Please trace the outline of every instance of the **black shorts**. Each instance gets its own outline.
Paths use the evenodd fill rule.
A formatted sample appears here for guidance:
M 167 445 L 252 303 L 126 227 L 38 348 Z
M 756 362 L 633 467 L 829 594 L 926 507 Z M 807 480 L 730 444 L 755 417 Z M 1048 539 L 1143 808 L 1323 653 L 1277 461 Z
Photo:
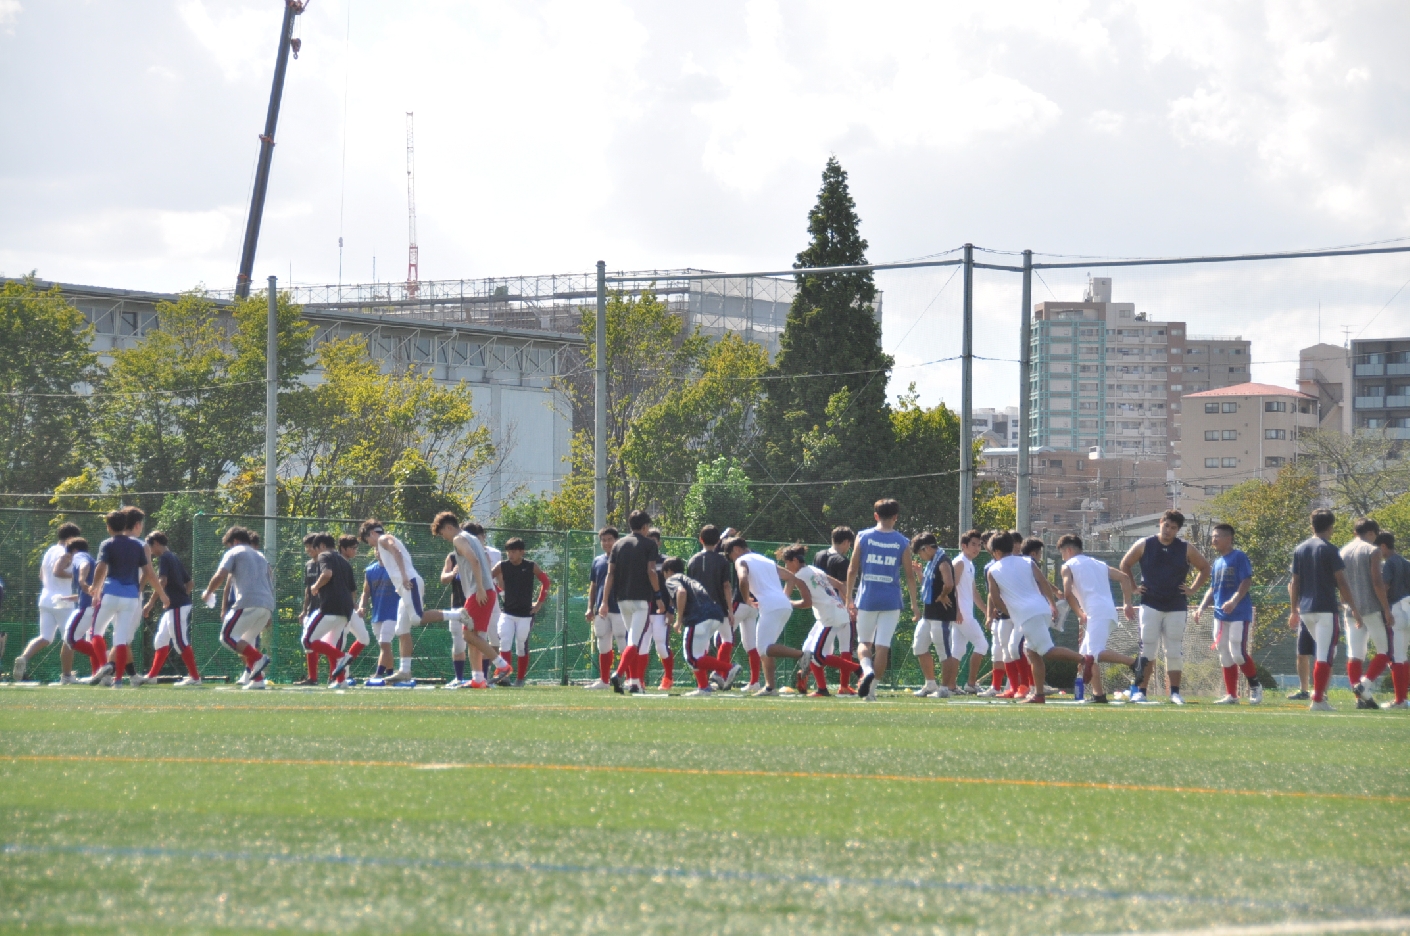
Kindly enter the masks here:
M 1306 627 L 1305 623 L 1301 623 L 1299 627 L 1297 652 L 1299 656 L 1315 656 L 1317 652 L 1316 644 L 1315 640 Z

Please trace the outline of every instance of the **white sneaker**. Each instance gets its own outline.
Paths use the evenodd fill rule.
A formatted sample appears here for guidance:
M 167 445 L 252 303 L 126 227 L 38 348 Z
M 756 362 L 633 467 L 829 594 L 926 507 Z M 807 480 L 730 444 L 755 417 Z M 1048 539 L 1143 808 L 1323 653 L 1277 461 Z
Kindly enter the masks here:
M 772 697 L 778 695 L 778 690 L 775 688 L 771 688 L 766 685 L 761 687 L 752 694 L 756 697 Z
M 154 683 L 158 681 L 154 678 L 150 678 L 142 674 L 135 674 L 130 677 L 130 684 L 135 688 L 150 683 Z
M 998 690 L 991 685 L 975 692 L 977 697 L 986 698 L 992 698 L 998 695 Z
M 1356 696 L 1364 701 L 1374 701 L 1374 686 L 1364 675 L 1353 690 Z
M 1146 694 L 1139 689 L 1133 687 L 1128 694 L 1128 700 L 1133 703 L 1137 703 L 1146 701 Z
M 12 682 L 17 683 L 24 681 L 27 669 L 27 658 L 22 655 L 15 657 L 12 666 Z
M 978 695 L 980 691 L 977 685 L 973 683 L 968 683 L 961 687 L 961 694 L 966 695 Z
M 263 690 L 267 688 L 266 680 L 262 678 L 258 679 L 252 679 L 243 686 L 243 690 Z
M 1185 703 L 1179 692 L 1170 692 L 1170 700 L 1173 705 L 1183 706 Z
M 462 681 L 456 678 L 452 678 L 442 685 L 441 689 L 450 690 L 458 689 L 462 686 Z M 336 684 L 334 683 L 330 683 L 330 688 L 334 688 Z
M 1251 705 L 1256 705 L 1261 704 L 1263 697 L 1263 691 L 1261 686 L 1251 688 L 1249 703 Z
M 188 675 L 182 678 L 175 683 L 175 687 L 180 688 L 199 687 L 203 685 L 202 680 L 198 678 L 194 678 Z
M 919 697 L 923 698 L 938 694 L 938 688 L 933 688 L 929 683 L 912 692 L 915 697 Z
M 733 664 L 728 673 L 721 681 L 720 686 L 721 690 L 727 691 L 732 688 L 733 684 L 743 669 L 742 664 Z
M 1225 695 L 1213 704 L 1220 705 L 1237 705 L 1239 701 L 1238 697 L 1228 694 Z
M 591 682 L 583 687 L 588 690 L 603 690 L 612 688 L 610 682 L 599 681 L 601 680 Z
M 1410 709 L 1410 701 L 1402 701 L 1400 702 L 1393 702 L 1386 705 L 1383 707 L 1390 709 Z
M 112 663 L 105 663 L 91 676 L 85 681 L 89 686 L 99 685 L 111 685 L 114 669 Z
M 248 684 L 251 678 L 251 670 L 247 667 L 242 673 L 240 677 L 237 679 L 236 684 L 243 687 Z
M 941 686 L 931 695 L 937 698 L 948 698 L 957 693 L 952 693 L 947 687 Z
M 763 687 L 759 683 L 751 682 L 742 690 L 746 695 L 755 693 Z
M 703 688 L 697 688 L 694 690 L 683 694 L 683 697 L 706 697 L 714 695 L 714 690 L 708 687 Z
M 249 682 L 253 682 L 263 674 L 272 661 L 268 655 L 264 655 L 257 661 L 256 661 L 250 669 L 250 678 Z
M 74 685 L 78 683 L 79 681 L 75 675 L 71 673 L 62 674 L 57 684 L 61 686 Z
M 1309 711 L 1336 711 L 1325 699 L 1321 701 L 1312 701 L 1309 706 Z

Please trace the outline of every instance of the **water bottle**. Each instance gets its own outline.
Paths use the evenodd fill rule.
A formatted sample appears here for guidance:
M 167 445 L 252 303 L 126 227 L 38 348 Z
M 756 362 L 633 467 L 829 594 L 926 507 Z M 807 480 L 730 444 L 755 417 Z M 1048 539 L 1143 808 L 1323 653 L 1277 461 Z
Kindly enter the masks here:
M 1080 702 L 1084 700 L 1085 689 L 1085 685 L 1083 677 L 1079 671 L 1075 679 L 1074 690 L 1074 700 Z

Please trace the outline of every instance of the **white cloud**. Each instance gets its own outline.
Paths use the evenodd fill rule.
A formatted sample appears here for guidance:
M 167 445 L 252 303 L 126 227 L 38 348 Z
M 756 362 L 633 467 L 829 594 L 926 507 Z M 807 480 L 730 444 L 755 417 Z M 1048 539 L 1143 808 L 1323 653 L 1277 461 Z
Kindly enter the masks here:
M 1114 135 L 1120 132 L 1125 122 L 1125 114 L 1101 109 L 1091 113 L 1087 120 L 1088 126 L 1098 133 Z
M 9 33 L 13 33 L 13 26 L 23 9 L 20 0 L 0 0 L 0 28 L 4 29 Z
M 206 0 L 186 0 L 177 6 L 181 19 L 220 69 L 227 81 L 238 81 L 266 75 L 272 69 L 273 55 L 278 45 L 277 21 L 272 34 L 269 6 L 250 3 L 217 3 Z

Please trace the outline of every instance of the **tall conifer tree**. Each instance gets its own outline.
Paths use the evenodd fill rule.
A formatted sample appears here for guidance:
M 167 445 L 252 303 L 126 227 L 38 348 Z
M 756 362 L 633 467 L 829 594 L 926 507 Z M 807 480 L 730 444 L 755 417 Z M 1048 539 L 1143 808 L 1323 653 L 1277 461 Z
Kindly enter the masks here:
M 865 264 L 867 246 L 843 168 L 833 156 L 824 167 L 818 201 L 809 214 L 809 245 L 797 255 L 798 287 L 781 339 L 766 403 L 759 410 L 766 476 L 754 475 L 761 484 L 760 514 L 752 527 L 758 533 L 780 538 L 797 536 L 814 539 L 837 523 L 870 525 L 870 503 L 887 492 L 871 484 L 855 483 L 770 489 L 770 482 L 858 479 L 884 475 L 894 439 L 886 388 L 893 359 L 882 351 L 880 322 L 875 310 L 876 288 L 870 271 L 809 274 L 806 269 Z

